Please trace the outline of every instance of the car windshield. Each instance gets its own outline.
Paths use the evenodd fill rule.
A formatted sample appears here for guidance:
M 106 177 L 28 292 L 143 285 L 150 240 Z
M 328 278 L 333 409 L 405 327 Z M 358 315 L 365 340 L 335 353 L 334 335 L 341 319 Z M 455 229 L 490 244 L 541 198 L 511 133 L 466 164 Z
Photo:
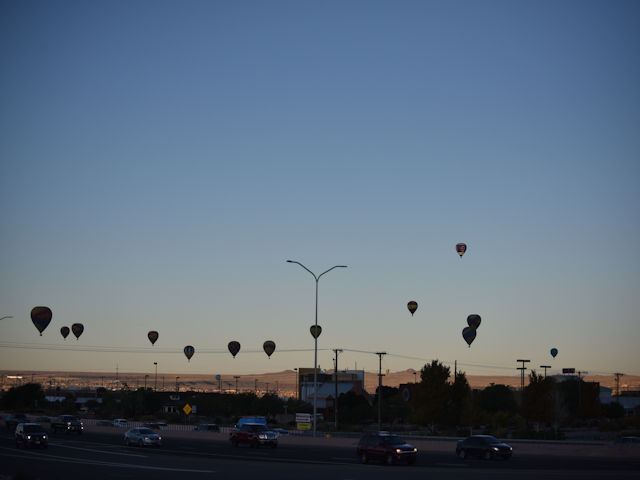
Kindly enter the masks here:
M 249 425 L 250 429 L 254 432 L 259 432 L 266 431 L 268 430 L 266 426 L 262 425 Z
M 500 443 L 500 440 L 492 436 L 487 436 L 486 438 L 486 442 L 491 444 Z
M 65 416 L 61 417 L 61 420 L 66 422 L 70 422 L 77 421 L 77 417 L 71 416 Z
M 153 430 L 152 430 L 149 428 L 140 428 L 139 431 L 140 434 L 154 434 Z
M 36 433 L 43 432 L 43 428 L 41 426 L 37 425 L 25 425 L 24 428 L 24 432 L 27 433 Z
M 387 437 L 386 438 L 385 436 L 383 441 L 385 445 L 397 445 L 406 444 L 405 440 L 401 437 L 397 435 L 392 435 Z

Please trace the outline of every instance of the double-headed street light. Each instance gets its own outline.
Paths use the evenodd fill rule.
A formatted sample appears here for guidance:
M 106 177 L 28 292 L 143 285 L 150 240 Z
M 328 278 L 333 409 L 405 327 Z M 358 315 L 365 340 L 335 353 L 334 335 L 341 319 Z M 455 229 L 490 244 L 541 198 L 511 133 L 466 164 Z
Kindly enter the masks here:
M 317 332 L 318 324 L 318 284 L 319 280 L 323 275 L 336 268 L 347 268 L 347 265 L 338 265 L 334 266 L 317 276 L 303 264 L 297 261 L 287 260 L 288 263 L 294 263 L 299 265 L 311 274 L 314 278 L 316 283 L 315 296 L 315 332 Z M 317 339 L 318 335 L 314 335 L 314 391 L 313 398 L 314 396 L 313 407 L 313 435 L 315 438 L 316 432 L 317 402 Z

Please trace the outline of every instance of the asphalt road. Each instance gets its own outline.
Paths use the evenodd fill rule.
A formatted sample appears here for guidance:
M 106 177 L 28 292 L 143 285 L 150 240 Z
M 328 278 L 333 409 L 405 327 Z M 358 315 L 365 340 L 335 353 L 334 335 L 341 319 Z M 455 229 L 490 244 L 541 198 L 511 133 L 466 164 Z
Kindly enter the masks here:
M 353 446 L 312 443 L 313 439 L 284 437 L 277 449 L 266 448 L 232 447 L 224 434 L 183 433 L 174 436 L 172 431 L 165 434 L 165 445 L 160 448 L 124 447 L 122 440 L 123 430 L 106 429 L 97 432 L 87 431 L 83 435 L 67 434 L 52 434 L 48 449 L 16 449 L 11 433 L 5 430 L 0 433 L 0 479 L 9 478 L 21 472 L 24 478 L 53 479 L 172 479 L 228 478 L 233 479 L 268 478 L 316 480 L 380 479 L 398 475 L 405 479 L 485 479 L 594 479 L 627 478 L 640 479 L 640 455 L 633 455 L 628 458 L 615 458 L 592 456 L 516 455 L 509 461 L 460 460 L 451 452 L 421 450 L 415 466 L 390 466 L 358 463 Z

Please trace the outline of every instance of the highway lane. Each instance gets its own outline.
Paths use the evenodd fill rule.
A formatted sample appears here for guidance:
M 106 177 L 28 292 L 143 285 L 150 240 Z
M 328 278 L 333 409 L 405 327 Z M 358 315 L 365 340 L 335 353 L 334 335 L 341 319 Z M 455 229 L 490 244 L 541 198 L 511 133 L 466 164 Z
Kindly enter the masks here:
M 160 449 L 125 447 L 122 443 L 122 430 L 111 429 L 105 432 L 87 432 L 81 436 L 60 434 L 52 435 L 49 448 L 41 450 L 17 450 L 10 434 L 4 431 L 0 436 L 0 474 L 12 475 L 20 471 L 41 479 L 88 479 L 133 478 L 174 479 L 178 476 L 187 476 L 191 479 L 218 477 L 229 475 L 233 479 L 269 475 L 281 478 L 330 479 L 384 478 L 398 474 L 405 478 L 470 478 L 548 478 L 559 479 L 640 478 L 640 458 L 629 459 L 590 457 L 551 457 L 531 455 L 517 456 L 506 462 L 473 460 L 464 462 L 456 458 L 453 453 L 421 451 L 416 466 L 389 467 L 375 464 L 362 465 L 357 462 L 353 446 L 309 445 L 306 439 L 285 438 L 277 449 L 264 448 L 232 447 L 224 435 L 191 433 L 178 436 L 165 435 L 165 445 Z

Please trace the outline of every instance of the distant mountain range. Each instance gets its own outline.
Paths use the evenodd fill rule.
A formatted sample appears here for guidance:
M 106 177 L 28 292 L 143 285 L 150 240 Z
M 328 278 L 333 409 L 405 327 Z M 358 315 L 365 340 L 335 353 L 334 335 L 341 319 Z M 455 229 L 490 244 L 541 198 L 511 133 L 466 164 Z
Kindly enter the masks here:
M 0 371 L 2 378 L 1 389 L 33 381 L 41 383 L 47 388 L 93 388 L 101 386 L 108 388 L 121 388 L 124 382 L 131 389 L 143 388 L 146 382 L 147 388 L 155 388 L 159 390 L 174 391 L 177 386 L 180 390 L 227 391 L 239 391 L 256 391 L 260 394 L 268 392 L 285 396 L 294 394 L 296 387 L 296 372 L 292 370 L 268 373 L 239 375 L 221 375 L 218 381 L 215 375 L 175 373 L 159 373 L 156 379 L 153 373 L 147 374 L 120 372 L 117 377 L 114 373 L 109 374 L 88 372 L 65 372 L 59 371 L 45 372 Z M 466 375 L 472 388 L 481 389 L 493 384 L 500 384 L 520 388 L 521 376 Z M 412 369 L 401 371 L 391 372 L 383 377 L 383 385 L 394 387 L 420 380 L 420 372 Z M 586 375 L 583 380 L 597 382 L 602 386 L 615 389 L 615 375 Z M 622 391 L 629 389 L 640 390 L 640 376 L 626 375 L 621 378 L 620 386 Z M 378 372 L 365 372 L 365 389 L 370 392 L 374 392 L 378 384 Z

